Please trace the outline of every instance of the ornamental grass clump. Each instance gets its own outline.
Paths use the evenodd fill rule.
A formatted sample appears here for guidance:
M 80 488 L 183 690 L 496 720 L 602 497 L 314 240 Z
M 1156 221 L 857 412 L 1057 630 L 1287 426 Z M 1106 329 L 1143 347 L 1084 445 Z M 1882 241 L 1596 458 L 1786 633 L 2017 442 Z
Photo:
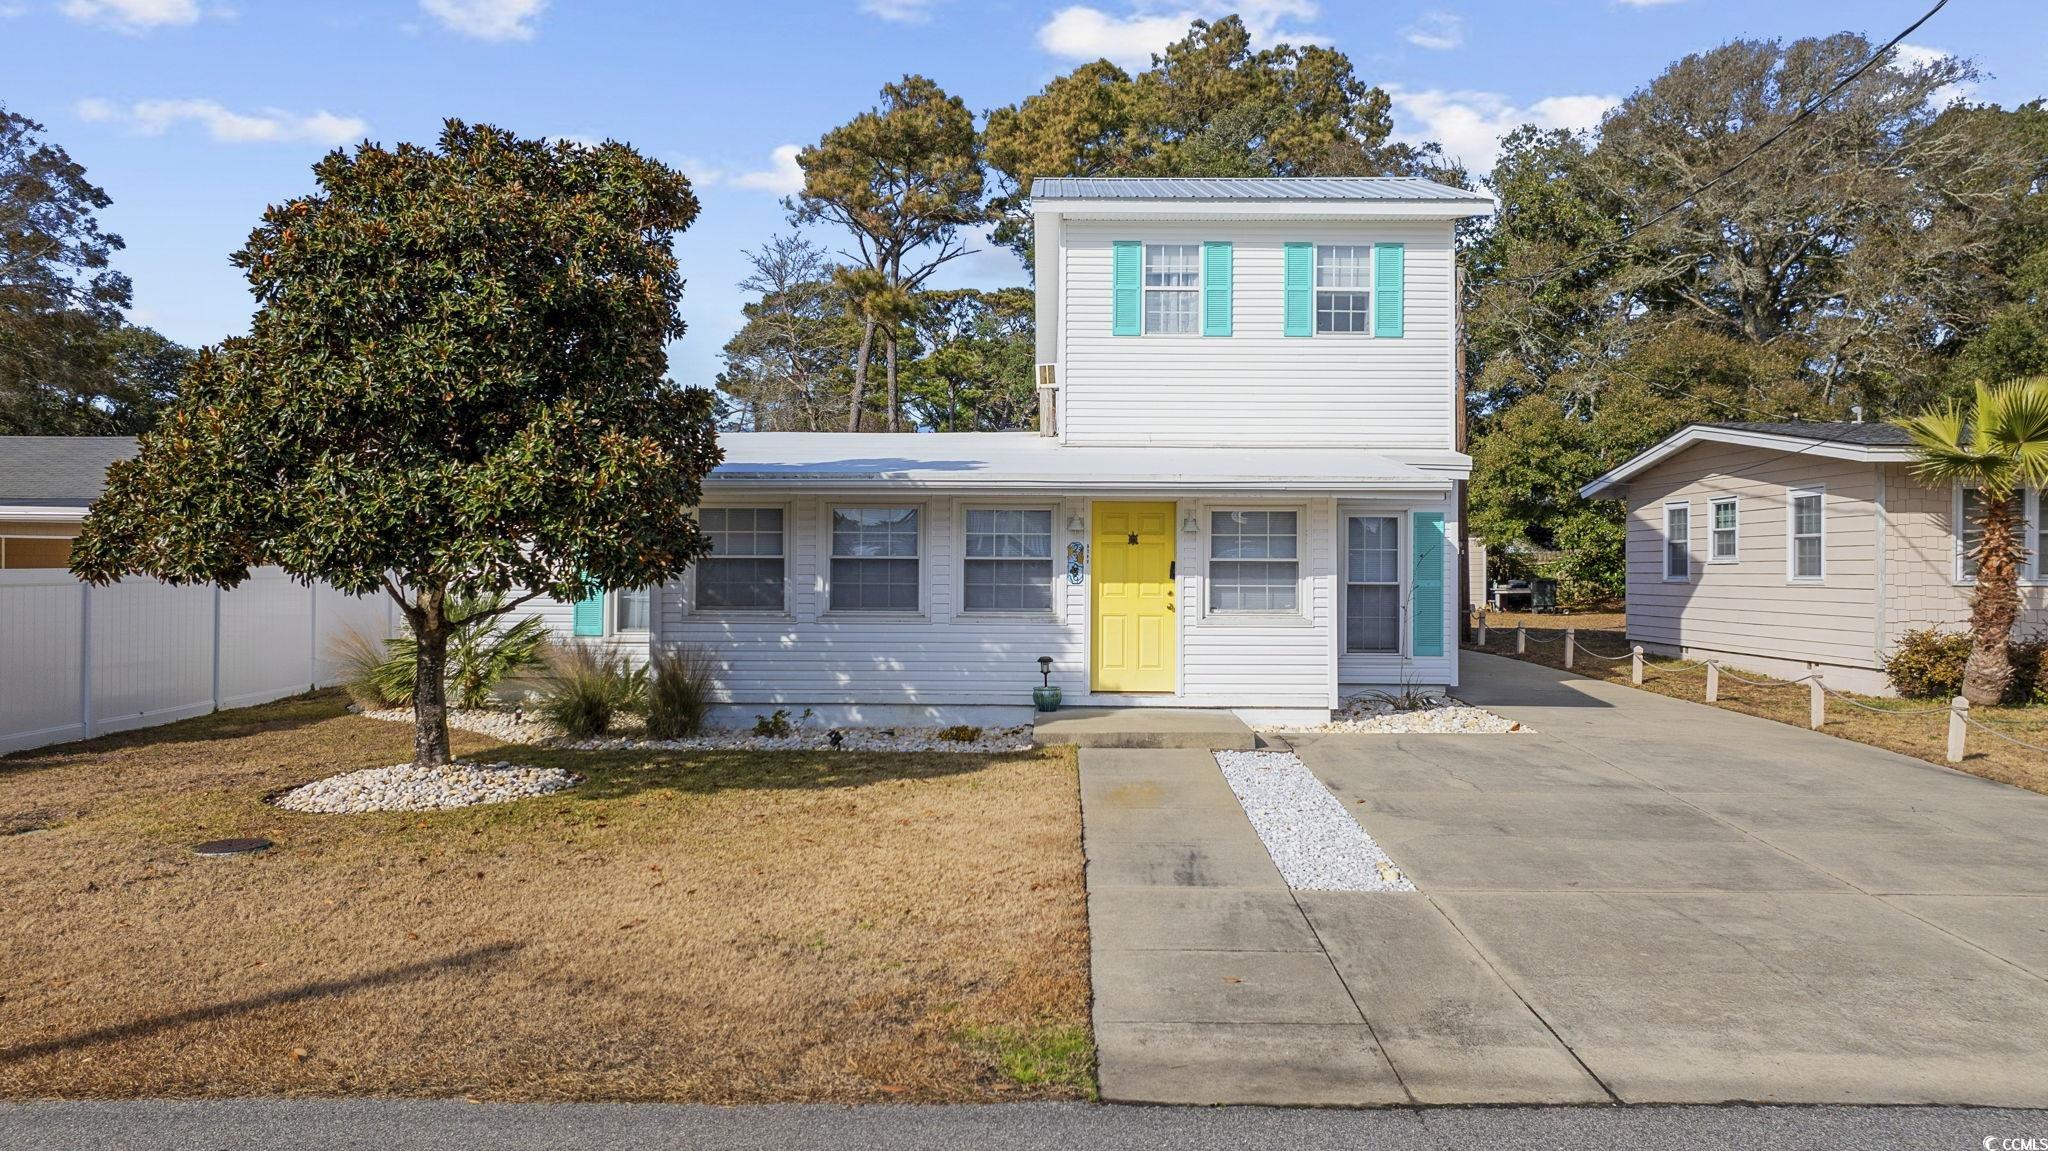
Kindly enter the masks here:
M 545 683 L 539 712 L 573 738 L 591 738 L 607 734 L 620 714 L 643 711 L 647 705 L 648 669 L 635 665 L 625 653 L 601 644 L 582 641 L 569 641 L 550 644 L 545 659 Z
M 660 651 L 656 656 L 647 693 L 647 731 L 650 738 L 663 740 L 687 738 L 701 732 L 713 702 L 715 662 L 709 653 L 697 648 L 675 646 Z

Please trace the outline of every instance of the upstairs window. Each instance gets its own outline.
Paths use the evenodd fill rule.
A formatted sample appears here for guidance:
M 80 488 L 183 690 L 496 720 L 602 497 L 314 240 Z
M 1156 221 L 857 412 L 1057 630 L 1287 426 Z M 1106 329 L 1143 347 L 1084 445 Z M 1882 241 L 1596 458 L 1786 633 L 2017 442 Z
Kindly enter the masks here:
M 1198 331 L 1200 268 L 1200 244 L 1146 244 L 1144 250 L 1143 331 L 1147 334 L 1192 335 Z
M 1664 565 L 1664 580 L 1681 581 L 1690 579 L 1690 504 L 1679 503 L 1665 506 Z
M 1715 563 L 1733 563 L 1738 559 L 1738 521 L 1737 498 L 1732 496 L 1717 498 L 1711 501 L 1710 544 L 1709 561 Z
M 1818 489 L 1794 489 L 1788 495 L 1788 574 L 1790 579 L 1797 581 L 1821 581 L 1824 577 L 1824 521 L 1823 492 Z
M 1316 332 L 1323 333 L 1363 334 L 1369 331 L 1369 292 L 1371 269 L 1371 248 L 1367 245 L 1317 245 L 1315 253 L 1315 306 Z

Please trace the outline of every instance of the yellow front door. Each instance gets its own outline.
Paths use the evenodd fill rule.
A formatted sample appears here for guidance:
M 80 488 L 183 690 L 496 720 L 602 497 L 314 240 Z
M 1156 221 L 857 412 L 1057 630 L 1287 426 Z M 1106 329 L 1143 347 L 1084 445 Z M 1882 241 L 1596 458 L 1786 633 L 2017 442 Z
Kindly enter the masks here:
M 1174 503 L 1096 503 L 1092 537 L 1093 687 L 1096 692 L 1172 692 L 1175 688 L 1174 521 Z

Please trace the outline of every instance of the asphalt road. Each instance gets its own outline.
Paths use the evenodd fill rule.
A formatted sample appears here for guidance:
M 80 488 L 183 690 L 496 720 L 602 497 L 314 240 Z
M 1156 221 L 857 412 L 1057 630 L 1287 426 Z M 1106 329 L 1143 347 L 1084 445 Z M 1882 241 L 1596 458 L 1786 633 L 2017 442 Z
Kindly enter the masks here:
M 789 1105 L 736 1108 L 655 1105 L 473 1104 L 461 1101 L 357 1100 L 244 1100 L 239 1101 L 0 1104 L 0 1147 L 10 1151 L 455 1151 L 637 1151 L 817 1148 L 904 1151 L 1155 1151 L 1243 1151 L 1267 1147 L 1299 1151 L 1373 1151 L 1380 1148 L 1437 1148 L 1460 1151 L 1559 1151 L 1570 1148 L 1695 1148 L 1743 1151 L 1754 1148 L 1973 1149 L 2032 1151 L 2048 1147 L 2048 1111 L 1953 1108 L 1723 1107 L 1452 1108 L 1355 1111 L 1039 1105 L 850 1107 Z

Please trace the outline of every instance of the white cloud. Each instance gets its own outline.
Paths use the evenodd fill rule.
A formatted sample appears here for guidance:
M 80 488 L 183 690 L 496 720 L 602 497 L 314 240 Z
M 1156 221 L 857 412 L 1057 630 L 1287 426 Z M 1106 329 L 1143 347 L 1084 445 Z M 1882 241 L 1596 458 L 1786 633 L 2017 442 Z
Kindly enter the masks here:
M 803 147 L 796 144 L 783 144 L 772 150 L 768 167 L 758 170 L 738 170 L 718 165 L 698 157 L 684 156 L 676 158 L 675 164 L 697 188 L 728 186 L 785 195 L 793 194 L 802 188 L 804 175 L 796 160 Z
M 122 123 L 138 134 L 159 136 L 182 123 L 201 125 L 213 140 L 230 143 L 313 143 L 333 147 L 364 138 L 369 125 L 359 118 L 339 116 L 323 110 L 303 115 L 268 108 L 256 113 L 239 113 L 207 99 L 143 100 L 124 107 L 98 97 L 80 100 L 74 110 L 83 120 Z
M 453 32 L 487 41 L 523 41 L 532 39 L 535 33 L 534 22 L 546 6 L 547 0 L 420 0 L 420 8 Z
M 1295 44 L 1323 43 L 1326 38 L 1308 33 L 1281 29 L 1282 22 L 1290 20 L 1312 21 L 1320 10 L 1314 0 L 1244 0 L 1235 4 L 1213 0 L 1192 0 L 1176 4 L 1160 4 L 1139 0 L 1126 15 L 1116 15 L 1083 4 L 1061 8 L 1038 30 L 1038 43 L 1047 53 L 1066 59 L 1086 61 L 1104 58 L 1128 68 L 1148 67 L 1152 54 L 1186 35 L 1190 23 L 1197 19 L 1213 20 L 1234 13 L 1242 17 L 1257 47 L 1284 41 Z
M 197 0 L 65 0 L 59 7 L 62 13 L 73 20 L 109 27 L 125 33 L 138 34 L 157 27 L 190 25 L 198 21 L 201 14 Z
M 920 24 L 929 22 L 932 17 L 933 9 L 946 0 L 861 0 L 858 6 L 860 11 L 886 21 L 901 23 Z
M 1476 177 L 1490 171 L 1497 155 L 1499 138 L 1525 123 L 1547 129 L 1560 128 L 1576 131 L 1596 126 L 1604 113 L 1619 101 L 1611 95 L 1567 95 L 1546 97 L 1522 108 L 1500 93 L 1466 90 L 1412 90 L 1390 84 L 1384 86 L 1392 101 L 1397 123 L 1396 139 L 1412 143 L 1431 141 L 1441 143 L 1447 156 L 1463 163 Z
M 1421 14 L 1414 23 L 1402 29 L 1402 34 L 1408 42 L 1422 48 L 1439 51 L 1455 50 L 1464 44 L 1464 19 L 1460 16 L 1439 10 L 1430 10 Z
M 1917 69 L 1932 65 L 1949 58 L 1954 54 L 1941 49 L 1905 42 L 1897 45 L 1895 63 L 1902 68 Z M 1976 85 L 1966 82 L 1944 86 L 1931 93 L 1931 99 L 1936 107 L 1942 107 L 1959 100 L 1968 100 L 1975 94 Z

